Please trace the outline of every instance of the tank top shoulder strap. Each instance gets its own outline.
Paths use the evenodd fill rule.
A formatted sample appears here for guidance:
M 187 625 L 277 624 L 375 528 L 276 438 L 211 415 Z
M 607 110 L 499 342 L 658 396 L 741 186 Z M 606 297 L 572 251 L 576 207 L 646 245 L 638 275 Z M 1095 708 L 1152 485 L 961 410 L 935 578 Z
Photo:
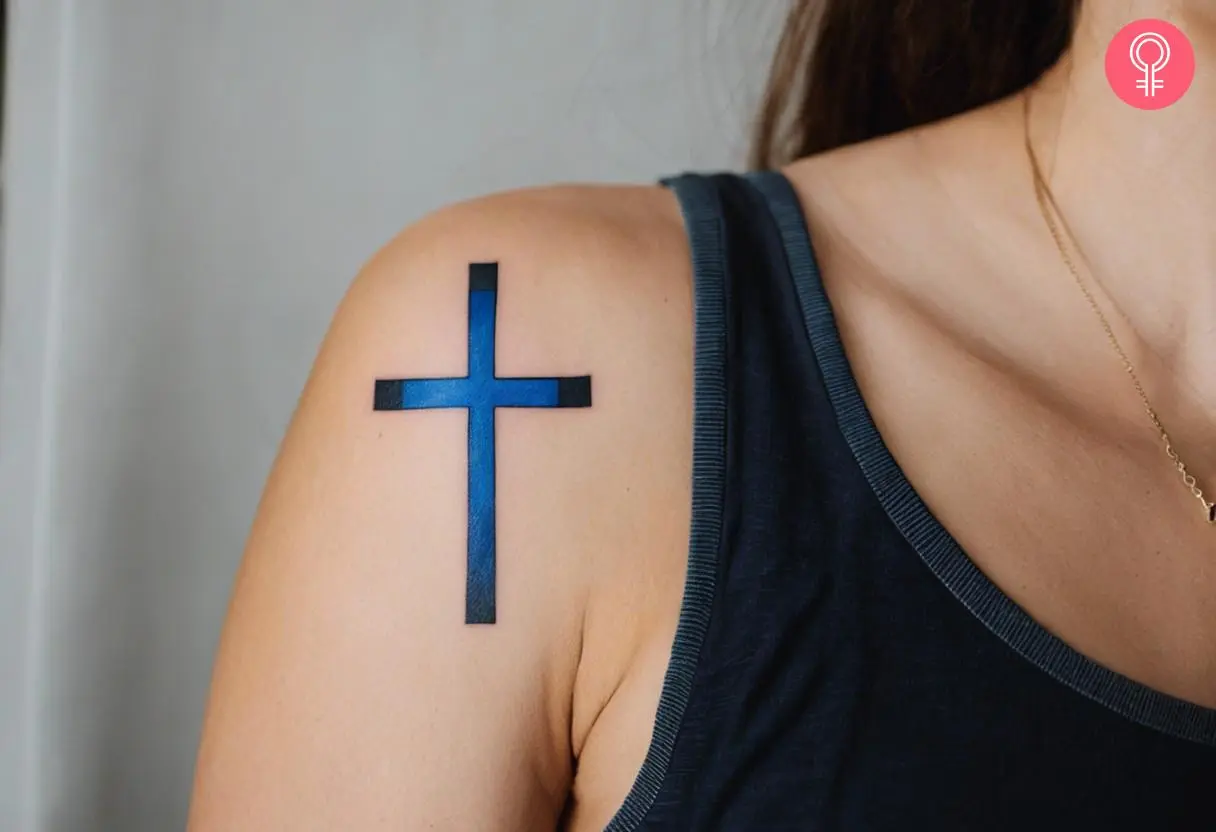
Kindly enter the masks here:
M 663 785 L 694 684 L 700 654 L 708 628 L 715 595 L 725 484 L 727 323 L 727 225 L 723 194 L 723 176 L 689 174 L 661 180 L 680 201 L 693 268 L 694 322 L 694 393 L 692 517 L 684 595 L 649 746 L 642 766 L 627 797 L 607 827 L 605 832 L 626 832 L 640 827 Z
M 816 257 L 806 216 L 796 191 L 787 177 L 774 171 L 761 171 L 746 176 L 763 197 L 780 236 L 787 261 L 789 278 L 793 285 L 816 361 L 841 432 L 862 469 L 878 490 L 884 490 L 883 483 L 900 479 L 894 460 L 886 450 L 872 421 L 850 367 Z M 909 487 L 902 490 L 893 510 L 898 516 L 893 518 L 901 528 L 923 508 Z
M 744 334 L 760 330 L 788 332 L 805 343 L 801 318 L 791 288 L 789 266 L 779 213 L 774 212 L 769 196 L 780 188 L 780 181 L 761 175 L 687 173 L 661 181 L 679 199 L 692 260 L 694 311 L 694 394 L 692 508 L 685 590 L 648 752 L 630 792 L 606 832 L 624 832 L 640 828 L 668 779 L 678 737 L 698 735 L 687 731 L 689 721 L 702 722 L 704 714 L 688 714 L 700 667 L 718 647 L 707 643 L 711 622 L 733 554 L 729 542 L 724 540 L 724 526 L 738 520 L 738 503 L 744 490 L 730 460 L 749 453 L 746 445 L 755 434 L 742 423 L 756 408 L 753 400 L 757 387 L 783 396 L 789 393 L 781 379 L 767 380 L 768 362 L 746 354 L 762 340 Z M 768 356 L 789 353 L 783 346 L 762 347 Z M 735 582 L 740 568 L 755 571 L 762 567 L 735 564 Z

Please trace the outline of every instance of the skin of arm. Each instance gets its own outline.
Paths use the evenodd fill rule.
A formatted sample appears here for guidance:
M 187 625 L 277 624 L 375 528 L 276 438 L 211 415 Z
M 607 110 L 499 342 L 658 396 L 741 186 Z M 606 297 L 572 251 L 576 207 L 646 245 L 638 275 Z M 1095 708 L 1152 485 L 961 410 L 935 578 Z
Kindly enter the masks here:
M 673 631 L 686 554 L 691 443 L 691 304 L 686 247 L 670 196 L 656 188 L 591 188 L 519 191 L 448 208 L 407 229 L 373 258 L 354 281 L 333 320 L 269 478 L 238 573 L 218 652 L 203 730 L 188 828 L 193 832 L 228 830 L 512 830 L 556 828 L 571 796 L 580 753 L 638 655 Z M 464 410 L 373 412 L 375 379 L 462 376 L 467 372 L 469 263 L 499 262 L 496 373 L 501 376 L 593 376 L 594 403 L 589 409 L 499 410 L 496 418 L 497 623 L 466 626 L 467 422 Z

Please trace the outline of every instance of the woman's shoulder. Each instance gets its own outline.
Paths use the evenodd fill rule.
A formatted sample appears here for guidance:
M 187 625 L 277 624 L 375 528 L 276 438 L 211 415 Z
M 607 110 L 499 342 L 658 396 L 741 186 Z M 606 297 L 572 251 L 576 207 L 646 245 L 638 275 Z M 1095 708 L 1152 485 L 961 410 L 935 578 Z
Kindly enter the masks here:
M 563 186 L 502 193 L 442 208 L 405 229 L 373 256 L 351 284 L 326 335 L 259 508 L 226 624 L 200 762 L 195 814 L 223 826 L 237 810 L 272 826 L 288 818 L 325 816 L 335 806 L 382 820 L 384 807 L 398 807 L 396 820 L 435 818 L 469 829 L 493 816 L 527 818 L 530 827 L 554 822 L 573 774 L 569 764 L 637 659 L 673 636 L 682 591 L 690 508 L 692 323 L 689 266 L 677 205 L 659 187 Z M 274 748 L 275 755 L 248 754 L 250 746 Z
M 383 822 L 390 807 L 397 825 L 441 818 L 449 826 L 474 829 L 491 817 L 517 818 L 528 828 L 555 823 L 573 776 L 571 763 L 627 675 L 673 635 L 683 587 L 691 496 L 692 315 L 688 257 L 675 201 L 658 187 L 565 186 L 500 194 L 442 208 L 404 230 L 371 258 L 346 293 L 321 348 L 259 508 L 226 624 L 200 762 L 196 814 L 223 827 L 241 821 L 269 827 L 343 808 L 345 826 Z M 249 754 L 250 747 L 275 749 L 273 755 Z
M 352 340 L 376 374 L 459 375 L 472 359 L 474 328 L 469 296 L 479 275 L 494 275 L 493 370 L 497 377 L 590 377 L 591 407 L 577 429 L 585 440 L 576 453 L 562 455 L 568 468 L 574 463 L 599 484 L 637 449 L 654 462 L 656 447 L 690 429 L 693 328 L 692 265 L 678 201 L 667 188 L 645 185 L 566 184 L 501 192 L 444 206 L 407 227 L 372 257 L 353 282 L 334 325 L 360 334 Z M 560 441 L 563 420 L 533 414 L 554 428 L 553 442 Z M 632 472 L 645 481 L 657 475 L 651 469 Z M 557 480 L 584 477 L 568 469 Z
M 564 184 L 496 193 L 442 207 L 402 231 L 369 261 L 354 282 L 333 326 L 351 331 L 348 342 L 363 354 L 364 376 L 459 376 L 471 371 L 476 327 L 469 297 L 480 274 L 494 274 L 492 366 L 496 378 L 589 378 L 590 407 L 576 414 L 525 408 L 500 415 L 498 445 L 500 518 L 528 517 L 528 525 L 566 529 L 585 549 L 569 548 L 566 557 L 580 557 L 579 575 L 601 590 L 629 572 L 644 576 L 658 564 L 650 550 L 678 540 L 677 559 L 683 559 L 687 526 L 670 519 L 687 514 L 692 414 L 693 322 L 692 267 L 679 205 L 670 190 L 657 185 Z M 528 464 L 515 465 L 525 446 Z
M 407 265 L 441 271 L 453 261 L 494 261 L 530 268 L 532 279 L 544 279 L 547 273 L 574 270 L 591 282 L 577 284 L 578 290 L 593 290 L 596 275 L 605 277 L 601 290 L 634 290 L 630 276 L 645 270 L 667 276 L 671 283 L 686 277 L 686 251 L 681 213 L 672 192 L 659 185 L 629 184 L 560 184 L 498 192 L 441 206 L 405 228 L 382 248 L 368 265 L 377 274 L 397 271 Z M 412 273 L 397 273 L 399 279 L 417 279 L 422 276 Z M 664 278 L 660 276 L 643 281 L 648 285 Z
M 495 452 L 499 546 L 526 574 L 500 574 L 504 595 L 519 587 L 565 586 L 571 598 L 633 593 L 637 581 L 682 580 L 690 497 L 693 341 L 691 264 L 679 207 L 673 195 L 661 186 L 570 184 L 502 192 L 443 207 L 405 229 L 372 258 L 354 282 L 333 327 L 344 330 L 360 377 L 473 377 L 475 362 L 496 379 L 586 379 L 586 408 L 575 411 L 530 406 L 498 408 Z M 514 529 L 546 529 L 552 541 L 517 541 Z M 425 428 L 404 424 L 384 421 L 379 429 L 402 437 Z M 474 311 L 472 292 L 492 288 L 489 312 Z M 462 442 L 442 465 L 461 468 Z M 529 560 L 550 544 L 562 573 L 551 559 Z M 619 621 L 613 621 L 614 642 L 627 645 Z

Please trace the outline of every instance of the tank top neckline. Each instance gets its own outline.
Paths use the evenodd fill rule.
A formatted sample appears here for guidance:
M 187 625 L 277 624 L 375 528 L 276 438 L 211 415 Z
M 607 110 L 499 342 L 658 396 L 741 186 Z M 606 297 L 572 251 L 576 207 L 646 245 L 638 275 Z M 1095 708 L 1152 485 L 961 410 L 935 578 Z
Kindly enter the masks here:
M 692 505 L 685 583 L 676 630 L 645 757 L 626 797 L 606 827 L 606 832 L 633 832 L 645 826 L 674 770 L 677 779 L 689 776 L 674 759 L 697 689 L 709 681 L 699 674 L 720 594 L 730 589 L 730 576 L 720 574 L 721 557 L 734 550 L 725 529 L 728 494 L 728 443 L 731 439 L 732 390 L 727 367 L 739 344 L 730 340 L 740 312 L 731 296 L 748 275 L 736 274 L 748 255 L 739 233 L 764 229 L 767 241 L 758 267 L 775 269 L 763 278 L 782 284 L 791 304 L 788 337 L 802 342 L 825 414 L 836 423 L 827 430 L 872 516 L 891 523 L 883 537 L 900 543 L 896 555 L 929 567 L 924 583 L 944 586 L 959 621 L 976 622 L 999 640 L 990 644 L 996 652 L 1010 647 L 1009 664 L 1027 662 L 1026 675 L 1057 683 L 1078 703 L 1088 701 L 1127 725 L 1203 747 L 1216 747 L 1216 710 L 1166 694 L 1100 665 L 1049 632 L 984 575 L 923 502 L 887 448 L 866 405 L 846 355 L 819 268 L 800 200 L 789 178 L 776 170 L 741 175 L 689 173 L 661 180 L 678 198 L 692 260 L 694 331 Z M 693 723 L 704 722 L 705 714 L 692 710 Z
M 745 177 L 762 195 L 778 228 L 812 348 L 840 428 L 856 462 L 888 517 L 933 573 L 974 616 L 1015 651 L 1061 683 L 1133 721 L 1168 734 L 1209 745 L 1216 745 L 1216 709 L 1178 698 L 1098 664 L 1047 630 L 982 572 L 946 528 L 932 514 L 887 448 L 864 400 L 846 354 L 827 291 L 823 283 L 801 201 L 789 179 L 779 171 L 761 171 Z

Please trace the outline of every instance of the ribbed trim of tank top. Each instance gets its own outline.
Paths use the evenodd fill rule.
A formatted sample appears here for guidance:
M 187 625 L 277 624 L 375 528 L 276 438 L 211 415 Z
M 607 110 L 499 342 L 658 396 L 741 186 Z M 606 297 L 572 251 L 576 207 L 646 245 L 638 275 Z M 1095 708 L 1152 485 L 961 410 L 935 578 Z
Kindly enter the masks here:
M 726 280 L 725 221 L 717 187 L 704 176 L 686 175 L 662 180 L 662 184 L 672 190 L 680 201 L 692 256 L 694 296 L 694 403 L 691 522 L 686 580 L 676 632 L 647 753 L 630 792 L 606 828 L 606 832 L 629 832 L 638 829 L 652 806 L 665 778 L 690 696 L 713 605 L 724 508 L 727 395 L 726 388 Z
M 1216 710 L 1170 696 L 1095 663 L 1044 628 L 985 576 L 922 501 L 887 448 L 862 397 L 848 361 L 815 256 L 807 222 L 798 195 L 784 174 L 767 170 L 744 177 L 763 195 L 784 242 L 788 265 L 805 320 L 807 332 L 842 433 L 864 475 L 893 523 L 941 582 L 993 633 L 1046 673 L 1085 696 L 1135 722 L 1182 739 L 1216 746 Z

